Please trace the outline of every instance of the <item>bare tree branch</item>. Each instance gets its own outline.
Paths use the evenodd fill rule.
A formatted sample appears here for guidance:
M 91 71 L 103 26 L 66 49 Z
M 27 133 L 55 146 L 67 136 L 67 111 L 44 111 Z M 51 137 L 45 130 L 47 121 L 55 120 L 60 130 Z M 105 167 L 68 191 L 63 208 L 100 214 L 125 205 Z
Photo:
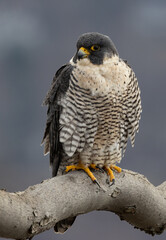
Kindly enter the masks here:
M 144 176 L 130 171 L 125 170 L 119 174 L 115 174 L 116 180 L 115 184 L 111 187 L 107 182 L 107 177 L 105 173 L 95 172 L 95 174 L 100 183 L 101 187 L 100 189 L 96 184 L 92 183 L 90 178 L 86 174 L 81 171 L 77 171 L 61 176 L 46 180 L 40 184 L 35 185 L 30 187 L 23 192 L 9 193 L 3 190 L 0 191 L 0 237 L 18 239 L 25 239 L 33 237 L 33 236 L 51 228 L 55 225 L 55 223 L 63 219 L 96 210 L 106 210 L 116 213 L 122 220 L 126 220 L 135 227 L 145 231 L 145 232 L 153 235 L 156 234 L 161 234 L 166 228 L 166 181 L 157 187 L 153 186 Z

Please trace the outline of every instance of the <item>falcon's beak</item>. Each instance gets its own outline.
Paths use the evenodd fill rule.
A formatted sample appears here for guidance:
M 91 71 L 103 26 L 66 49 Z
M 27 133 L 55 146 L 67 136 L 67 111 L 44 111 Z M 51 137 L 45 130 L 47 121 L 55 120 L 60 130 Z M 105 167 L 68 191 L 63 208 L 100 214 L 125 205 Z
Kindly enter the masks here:
M 86 48 L 82 47 L 81 47 L 78 52 L 77 55 L 79 60 L 85 58 L 89 57 L 87 56 L 91 54 L 90 53 Z

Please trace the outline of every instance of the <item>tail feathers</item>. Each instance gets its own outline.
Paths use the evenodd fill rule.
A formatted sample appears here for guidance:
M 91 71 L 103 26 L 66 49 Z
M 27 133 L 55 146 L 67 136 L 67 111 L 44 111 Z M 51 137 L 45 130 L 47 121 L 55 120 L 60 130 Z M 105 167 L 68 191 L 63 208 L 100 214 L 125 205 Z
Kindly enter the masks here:
M 71 227 L 74 222 L 76 218 L 77 217 L 72 217 L 65 219 L 55 224 L 57 225 L 54 226 L 54 230 L 56 233 L 60 233 L 63 234 L 67 229 Z

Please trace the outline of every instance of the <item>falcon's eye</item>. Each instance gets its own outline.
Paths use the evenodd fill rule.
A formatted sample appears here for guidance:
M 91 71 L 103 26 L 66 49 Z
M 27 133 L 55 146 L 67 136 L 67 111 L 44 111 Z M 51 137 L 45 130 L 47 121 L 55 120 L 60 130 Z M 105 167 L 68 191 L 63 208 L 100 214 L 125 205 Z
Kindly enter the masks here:
M 91 45 L 91 50 L 94 51 L 99 51 L 100 50 L 100 46 L 98 45 L 93 45 L 92 47 Z

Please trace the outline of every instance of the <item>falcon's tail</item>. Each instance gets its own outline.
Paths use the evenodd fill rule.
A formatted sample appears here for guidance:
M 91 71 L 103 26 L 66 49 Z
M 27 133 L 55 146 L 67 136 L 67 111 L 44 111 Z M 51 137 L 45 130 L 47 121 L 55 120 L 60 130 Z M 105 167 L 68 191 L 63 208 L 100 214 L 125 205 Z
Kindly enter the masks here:
M 77 217 L 71 217 L 60 221 L 57 223 L 56 224 L 54 227 L 54 231 L 57 233 L 61 233 L 62 234 L 70 227 L 71 227 L 74 222 L 76 218 Z

